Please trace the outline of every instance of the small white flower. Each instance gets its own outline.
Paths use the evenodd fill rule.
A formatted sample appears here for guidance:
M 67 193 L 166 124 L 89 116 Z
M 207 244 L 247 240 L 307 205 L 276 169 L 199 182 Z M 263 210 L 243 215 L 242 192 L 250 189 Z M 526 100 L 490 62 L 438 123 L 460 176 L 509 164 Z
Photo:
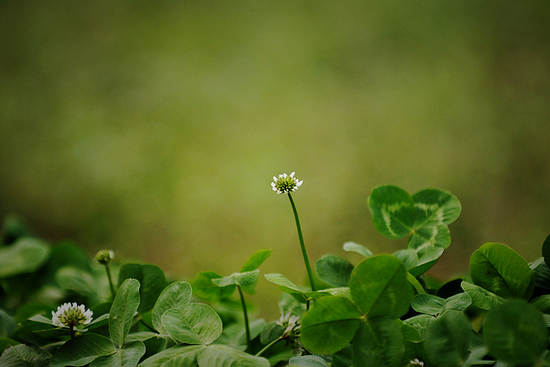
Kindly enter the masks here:
M 409 364 L 413 366 L 424 366 L 424 362 L 420 361 L 417 357 L 416 359 L 410 361 Z
M 292 172 L 289 176 L 285 173 L 279 175 L 279 177 L 273 176 L 274 182 L 271 183 L 272 189 L 279 194 L 287 193 L 296 191 L 302 184 L 304 180 L 299 180 L 294 177 L 295 173 L 296 172 Z
M 289 335 L 297 333 L 299 329 L 300 324 L 299 323 L 299 317 L 288 313 L 282 315 L 277 323 L 285 329 L 283 333 L 284 336 L 289 336 Z
M 57 326 L 62 327 L 68 327 L 70 328 L 79 325 L 85 325 L 90 323 L 92 319 L 93 312 L 85 308 L 85 305 L 77 305 L 77 303 L 65 303 L 57 308 L 57 312 L 52 312 L 52 323 Z
M 297 316 L 291 315 L 291 313 L 287 313 L 282 315 L 277 323 L 279 325 L 284 329 L 283 334 L 281 338 L 286 340 L 287 347 L 291 348 L 295 353 L 299 353 L 302 348 L 299 340 L 300 338 L 300 318 Z

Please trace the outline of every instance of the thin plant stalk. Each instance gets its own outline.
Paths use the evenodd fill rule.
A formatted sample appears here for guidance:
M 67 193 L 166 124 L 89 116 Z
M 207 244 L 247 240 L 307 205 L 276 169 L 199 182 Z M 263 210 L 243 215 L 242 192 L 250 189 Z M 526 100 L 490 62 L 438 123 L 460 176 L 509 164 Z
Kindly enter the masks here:
M 288 195 L 293 211 L 294 215 L 300 243 L 302 253 L 304 261 L 308 275 L 311 286 L 312 291 L 316 291 L 312 270 L 309 261 L 304 241 L 303 237 L 300 223 L 297 210 L 294 201 L 289 191 Z
M 246 333 L 247 347 L 250 353 L 251 349 L 251 340 L 249 322 L 246 306 L 246 305 L 243 293 L 241 287 L 237 285 L 237 289 L 238 289 L 241 302 L 243 310 L 243 314 Z
M 263 353 L 275 344 L 280 341 L 284 339 L 283 335 L 282 337 L 281 335 L 280 337 L 274 340 L 268 344 L 254 356 L 259 357 L 263 354 Z
M 113 284 L 111 275 L 110 271 L 109 266 L 108 264 L 105 264 L 105 267 L 107 276 L 109 283 L 112 299 L 114 300 L 116 294 L 115 289 Z
M 105 266 L 107 276 L 109 284 L 112 297 L 113 301 L 114 300 L 116 293 L 112 280 L 112 279 L 109 266 L 110 261 L 114 258 L 114 252 L 111 250 L 105 249 L 97 252 L 94 259 L 100 264 Z

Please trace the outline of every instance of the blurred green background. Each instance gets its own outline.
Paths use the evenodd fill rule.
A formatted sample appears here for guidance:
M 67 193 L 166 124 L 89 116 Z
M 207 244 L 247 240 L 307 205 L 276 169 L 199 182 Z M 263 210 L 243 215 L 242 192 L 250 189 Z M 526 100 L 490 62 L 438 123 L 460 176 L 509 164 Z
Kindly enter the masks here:
M 461 217 L 450 226 L 453 243 L 429 274 L 446 279 L 467 272 L 470 254 L 485 242 L 507 243 L 530 262 L 540 256 L 540 248 L 550 229 L 550 2 L 546 1 L 286 1 L 0 1 L 0 216 L 17 212 L 38 234 L 53 242 L 62 239 L 74 239 L 91 255 L 101 248 L 114 248 L 118 260 L 142 259 L 160 266 L 172 277 L 189 280 L 199 271 L 213 270 L 224 276 L 236 271 L 256 249 L 274 249 L 260 271 L 282 273 L 295 282 L 305 284 L 305 273 L 288 198 L 276 195 L 269 186 L 273 175 L 293 172 L 305 182 L 295 196 L 312 262 L 325 253 L 335 253 L 358 263 L 359 256 L 342 252 L 342 243 L 355 240 L 379 254 L 405 247 L 405 241 L 389 241 L 374 231 L 367 205 L 368 194 L 379 184 L 395 184 L 413 193 L 428 186 L 446 189 L 458 196 L 464 206 Z M 256 298 L 260 316 L 277 317 L 278 289 L 262 278 Z

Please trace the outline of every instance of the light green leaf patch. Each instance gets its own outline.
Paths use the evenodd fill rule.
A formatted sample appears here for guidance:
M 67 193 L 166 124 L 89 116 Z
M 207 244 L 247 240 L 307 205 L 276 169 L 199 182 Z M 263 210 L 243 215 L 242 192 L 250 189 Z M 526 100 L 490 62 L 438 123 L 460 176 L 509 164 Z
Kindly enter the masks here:
M 436 189 L 429 189 L 423 190 L 411 196 L 404 190 L 395 186 L 381 186 L 373 190 L 369 200 L 369 204 L 375 228 L 382 234 L 390 238 L 400 238 L 410 235 L 406 249 L 416 253 L 416 257 L 403 253 L 396 253 L 399 258 L 404 259 L 408 270 L 415 276 L 419 276 L 431 268 L 450 244 L 451 238 L 448 225 L 457 219 L 461 211 L 461 205 L 457 198 L 447 191 Z
M 445 305 L 445 299 L 429 294 L 423 293 L 421 294 L 416 294 L 413 299 L 411 303 L 411 307 L 417 312 L 429 315 L 437 315 Z
M 37 347 L 32 347 L 22 344 L 7 348 L 0 356 L 0 366 L 13 367 L 46 367 L 50 365 L 51 354 Z
M 472 300 L 468 293 L 462 292 L 445 299 L 431 294 L 423 293 L 415 295 L 411 303 L 411 307 L 417 312 L 435 316 L 444 314 L 447 310 L 452 310 L 464 312 L 471 304 Z
M 341 296 L 351 298 L 350 292 L 348 287 L 344 287 L 330 288 L 318 291 L 311 291 L 297 286 L 284 276 L 280 274 L 270 273 L 263 276 L 270 282 L 277 285 L 279 290 L 290 295 L 298 301 L 304 303 L 311 299 L 315 300 L 330 295 Z
M 417 329 L 410 325 L 405 323 L 398 319 L 396 321 L 401 323 L 400 327 L 405 341 L 409 341 L 415 343 L 420 343 L 422 340 L 420 333 Z
M 543 257 L 542 257 L 530 263 L 529 265 L 533 272 L 535 279 L 535 287 L 544 288 L 542 289 L 549 290 L 550 288 L 550 269 L 547 265 Z
M 145 354 L 146 350 L 145 346 L 142 342 L 138 341 L 134 341 L 124 346 L 124 348 L 118 350 L 113 354 L 96 358 L 90 365 L 90 367 L 136 367 L 141 357 Z
M 302 320 L 301 333 L 301 340 L 305 348 L 317 354 L 326 355 L 336 353 L 350 343 L 354 336 L 361 322 L 362 314 L 352 301 L 344 297 L 330 296 L 317 299 L 314 307 L 308 311 Z
M 269 367 L 269 363 L 267 359 L 260 357 L 256 357 L 238 350 L 229 347 L 224 345 L 220 345 L 216 344 L 205 348 L 198 356 L 197 359 L 199 367 L 209 367 L 213 366 L 220 367 L 232 367 L 236 366 L 243 367 Z
M 274 284 L 278 285 L 278 289 L 283 292 L 291 295 L 300 301 L 300 302 L 305 303 L 308 298 L 305 294 L 306 290 L 301 288 L 296 285 L 283 275 L 275 273 L 270 273 L 263 276 L 270 282 Z
M 397 250 L 393 255 L 400 259 L 412 275 L 416 277 L 420 276 L 432 267 L 438 260 L 444 252 L 444 248 L 427 244 L 427 245 L 415 250 L 407 249 Z
M 0 309 L 0 338 L 5 338 L 9 337 L 12 332 L 17 328 L 17 325 L 13 318 L 4 311 Z
M 197 356 L 207 347 L 202 345 L 191 345 L 189 346 L 179 345 L 174 347 L 167 349 L 148 358 L 138 365 L 141 367 L 152 367 L 175 366 L 198 367 Z
M 24 237 L 19 239 L 13 244 L 9 246 L 0 247 L 0 278 L 4 278 L 23 273 L 29 273 L 37 270 L 47 261 L 50 251 L 49 246 L 43 241 L 36 238 Z
M 193 288 L 197 296 L 205 299 L 218 301 L 230 297 L 238 286 L 245 293 L 251 295 L 255 295 L 259 274 L 259 267 L 271 254 L 273 250 L 258 250 L 246 261 L 239 272 L 234 273 L 228 276 L 223 277 L 213 272 L 199 272 L 192 282 Z
M 349 252 L 355 252 L 365 257 L 369 257 L 373 256 L 373 253 L 369 249 L 362 245 L 354 242 L 352 241 L 348 241 L 343 244 L 343 250 Z
M 259 250 L 254 253 L 245 263 L 241 269 L 240 273 L 244 273 L 252 271 L 258 269 L 265 260 L 271 256 L 272 250 L 270 249 L 268 250 Z
M 546 350 L 548 341 L 548 330 L 541 313 L 539 312 L 522 300 L 511 300 L 504 303 L 489 313 L 486 317 L 484 325 L 484 331 L 485 340 L 491 354 L 497 357 L 498 359 L 513 365 L 530 366 L 541 357 L 542 353 Z
M 188 304 L 191 300 L 192 294 L 192 286 L 187 282 L 181 281 L 183 282 L 176 282 L 169 285 L 161 292 L 153 309 L 152 314 L 152 323 L 156 330 L 162 334 L 165 330 L 162 324 L 161 319 L 163 313 L 169 309 Z
M 242 351 L 245 351 L 247 347 L 246 333 L 246 329 L 244 325 L 235 323 L 224 327 L 223 331 L 219 338 L 215 340 L 215 344 L 223 344 Z M 266 326 L 264 319 L 258 319 L 249 323 L 251 340 L 264 333 Z M 281 335 L 282 335 L 282 327 L 274 322 L 272 324 L 281 328 L 281 333 L 275 337 L 275 339 Z M 270 340 L 268 342 L 262 344 L 268 344 Z
M 461 288 L 471 297 L 472 301 L 472 305 L 479 308 L 483 310 L 491 310 L 497 307 L 505 301 L 505 299 L 483 288 L 471 283 L 464 281 L 461 284 Z
M 436 366 L 462 366 L 468 357 L 470 345 L 473 334 L 473 329 L 469 321 L 464 313 L 457 311 L 449 311 L 435 320 L 426 334 L 424 345 L 430 359 Z
M 303 356 L 293 357 L 289 359 L 289 367 L 329 367 L 329 364 L 321 357 L 317 355 L 307 355 Z
M 219 286 L 213 282 L 216 278 L 217 280 L 223 277 L 214 272 L 209 271 L 207 272 L 199 272 L 195 277 L 192 282 L 192 286 L 195 293 L 198 297 L 209 300 L 213 300 L 217 301 L 225 299 L 231 296 L 235 292 L 236 286 L 232 285 L 224 287 Z
M 349 287 L 349 280 L 354 267 L 349 261 L 336 255 L 329 254 L 322 257 L 316 262 L 315 267 L 318 277 L 324 282 L 333 287 Z
M 412 197 L 414 202 L 415 220 L 415 228 L 439 226 L 438 225 L 442 224 L 448 225 L 455 221 L 461 213 L 462 208 L 459 200 L 449 192 L 438 189 L 426 189 L 415 193 Z
M 533 292 L 535 284 L 535 280 L 534 275 L 527 262 L 516 252 L 510 248 L 504 245 L 496 243 L 486 243 L 472 254 L 470 261 L 470 273 L 473 283 L 484 288 L 493 293 L 504 298 L 516 298 L 529 299 Z
M 415 223 L 415 211 L 413 199 L 406 191 L 396 186 L 387 185 L 376 188 L 372 192 L 368 202 L 369 207 L 372 213 L 374 227 L 382 234 L 390 238 L 401 238 L 411 233 Z
M 438 225 L 421 227 L 414 231 L 407 244 L 407 248 L 420 252 L 425 247 L 431 246 L 440 247 L 444 249 L 448 248 L 451 242 L 450 232 L 446 224 L 439 224 Z
M 364 260 L 356 266 L 352 274 L 350 281 L 350 291 L 354 302 L 358 306 L 362 313 L 370 317 L 386 316 L 392 318 L 398 318 L 407 313 L 413 296 L 412 286 L 407 279 L 407 272 L 401 261 L 394 256 L 385 254 L 371 257 Z
M 120 269 L 118 283 L 119 287 L 126 279 L 132 278 L 138 280 L 140 284 L 140 296 L 141 302 L 139 306 L 139 312 L 142 313 L 152 310 L 158 297 L 167 284 L 165 276 L 162 270 L 156 266 L 148 264 L 124 264 Z
M 205 304 L 192 303 L 167 310 L 161 317 L 162 326 L 167 330 L 170 336 L 180 343 L 191 344 L 211 344 L 221 335 L 223 328 L 222 322 L 219 316 L 212 307 Z
M 430 315 L 423 314 L 421 315 L 414 316 L 403 321 L 405 324 L 410 326 L 417 330 L 421 340 L 424 340 L 426 333 L 430 329 L 431 325 L 435 322 L 436 318 Z
M 125 339 L 128 334 L 133 322 L 133 320 L 140 303 L 140 298 L 139 293 L 140 283 L 134 279 L 126 279 L 118 289 L 109 314 L 109 331 L 112 341 L 120 347 L 124 345 Z
M 79 366 L 84 366 L 99 357 L 114 354 L 116 351 L 115 347 L 110 339 L 96 334 L 90 333 L 78 336 L 62 345 L 53 355 L 50 367 Z
M 99 300 L 97 285 L 97 280 L 87 271 L 82 269 L 78 269 L 71 266 L 63 266 L 56 271 L 54 276 L 57 284 L 65 290 L 73 291 L 79 294 Z
M 197 367 L 233 367 L 237 366 L 242 367 L 269 367 L 269 363 L 267 359 L 260 357 L 251 356 L 251 355 L 223 345 L 201 346 L 196 345 L 188 346 L 180 346 L 170 348 L 151 357 L 142 362 L 138 367 L 153 367 L 174 366 Z
M 259 269 L 243 273 L 234 273 L 228 276 L 220 278 L 212 279 L 212 282 L 219 287 L 237 286 L 241 287 L 244 292 L 248 294 L 252 295 L 256 293 L 256 287 L 259 276 Z
M 353 340 L 352 346 L 353 350 L 353 365 L 358 366 L 387 367 L 398 367 L 402 365 L 403 354 L 405 350 L 403 334 L 397 321 L 384 317 L 368 319 L 363 322 Z

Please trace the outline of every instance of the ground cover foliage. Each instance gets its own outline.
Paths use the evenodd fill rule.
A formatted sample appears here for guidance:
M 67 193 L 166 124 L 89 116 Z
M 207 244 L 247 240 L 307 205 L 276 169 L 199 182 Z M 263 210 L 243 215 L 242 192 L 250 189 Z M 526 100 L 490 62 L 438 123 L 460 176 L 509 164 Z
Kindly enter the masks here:
M 262 275 L 281 291 L 279 320 L 266 320 L 250 317 L 261 266 L 276 249 L 261 249 L 252 254 L 235 273 L 225 276 L 212 271 L 199 272 L 190 282 L 167 278 L 159 266 L 143 263 L 117 263 L 111 251 L 101 251 L 92 260 L 73 242 L 50 244 L 33 236 L 25 226 L 12 217 L 4 218 L 0 254 L 0 366 L 121 366 L 126 367 L 211 366 L 298 366 L 302 367 L 419 366 L 550 366 L 549 344 L 550 308 L 550 235 L 542 245 L 542 257 L 530 263 L 509 247 L 498 243 L 485 243 L 470 256 L 470 275 L 438 284 L 425 275 L 451 244 L 449 225 L 460 216 L 461 204 L 453 194 L 440 189 L 426 189 L 412 195 L 398 186 L 381 186 L 374 189 L 368 199 L 373 225 L 380 234 L 395 239 L 408 237 L 407 247 L 390 254 L 374 254 L 365 246 L 352 242 L 343 243 L 343 250 L 360 254 L 365 258 L 356 265 L 341 256 L 328 254 L 315 261 L 313 277 L 309 286 L 294 285 L 282 272 Z

